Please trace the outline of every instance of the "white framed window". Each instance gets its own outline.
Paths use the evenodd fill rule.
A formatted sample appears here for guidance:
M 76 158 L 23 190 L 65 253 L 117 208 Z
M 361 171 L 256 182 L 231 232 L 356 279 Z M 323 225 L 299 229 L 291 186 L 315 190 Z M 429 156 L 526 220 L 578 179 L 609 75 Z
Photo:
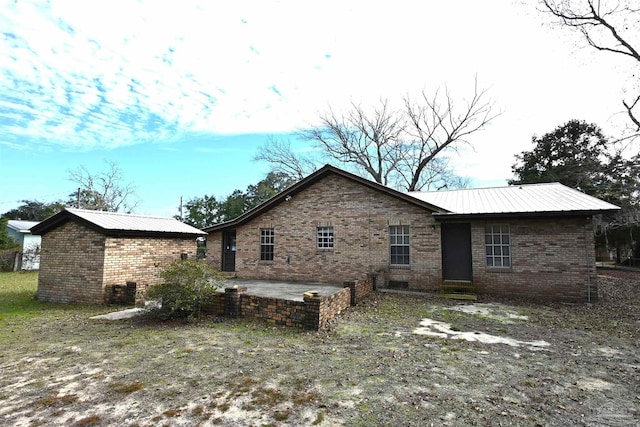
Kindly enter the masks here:
M 274 257 L 275 236 L 273 228 L 261 228 L 260 231 L 260 261 L 273 261 Z
M 494 268 L 511 268 L 511 252 L 510 229 L 508 224 L 491 224 L 485 226 L 485 239 L 486 261 L 487 267 Z
M 407 225 L 389 226 L 390 259 L 391 265 L 410 265 L 410 247 L 409 226 Z
M 334 249 L 334 231 L 333 227 L 317 227 L 317 249 Z

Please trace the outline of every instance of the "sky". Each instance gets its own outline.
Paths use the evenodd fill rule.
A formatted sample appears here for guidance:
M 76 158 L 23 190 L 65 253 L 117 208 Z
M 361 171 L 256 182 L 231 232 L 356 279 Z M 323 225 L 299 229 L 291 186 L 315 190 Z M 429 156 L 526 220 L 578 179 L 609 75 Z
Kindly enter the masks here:
M 70 171 L 82 166 L 95 173 L 107 170 L 107 161 L 117 163 L 123 173 L 123 182 L 136 186 L 137 214 L 176 216 L 180 201 L 211 194 L 219 198 L 262 180 L 270 166 L 253 158 L 268 138 L 289 139 L 300 149 L 309 149 L 295 140 L 295 131 L 315 125 L 320 114 L 331 107 L 339 111 L 353 102 L 371 106 L 383 98 L 400 101 L 403 96 L 446 87 L 461 104 L 472 94 L 475 77 L 494 103 L 494 111 L 501 113 L 485 130 L 469 137 L 470 145 L 450 159 L 457 174 L 470 178 L 472 187 L 506 185 L 516 154 L 532 149 L 531 136 L 543 134 L 574 118 L 599 124 L 609 136 L 617 134 L 625 122 L 620 103 L 625 91 L 625 65 L 616 58 L 584 48 L 579 37 L 545 24 L 545 16 L 537 12 L 534 1 L 519 0 L 379 1 L 289 0 L 223 1 L 17 1 L 0 0 L 0 213 L 19 206 L 21 200 L 53 201 L 67 198 L 78 186 L 68 179 Z

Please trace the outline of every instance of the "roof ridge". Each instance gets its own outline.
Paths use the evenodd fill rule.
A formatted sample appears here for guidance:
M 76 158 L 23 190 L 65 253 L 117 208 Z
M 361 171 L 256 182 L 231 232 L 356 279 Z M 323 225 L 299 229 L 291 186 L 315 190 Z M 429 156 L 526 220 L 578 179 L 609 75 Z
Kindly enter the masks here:
M 553 182 L 540 183 L 520 184 L 511 184 L 500 186 L 479 187 L 469 188 L 448 189 L 444 190 L 424 191 L 409 191 L 405 193 L 410 195 L 415 193 L 419 194 L 444 193 L 456 192 L 461 191 L 482 190 L 503 189 L 519 187 L 547 186 L 550 185 L 564 185 L 555 181 Z
M 66 208 L 64 209 L 72 213 L 77 212 L 84 212 L 88 213 L 105 215 L 120 216 L 136 217 L 141 218 L 155 219 L 170 220 L 177 220 L 172 217 L 166 217 L 149 215 L 145 215 L 133 213 L 128 213 L 107 211 L 103 211 L 87 209 L 73 208 Z

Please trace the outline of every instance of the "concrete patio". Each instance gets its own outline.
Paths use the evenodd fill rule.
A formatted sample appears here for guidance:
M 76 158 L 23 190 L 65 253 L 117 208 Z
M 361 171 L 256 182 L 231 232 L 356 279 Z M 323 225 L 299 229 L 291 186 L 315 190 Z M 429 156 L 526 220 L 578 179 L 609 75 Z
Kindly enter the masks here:
M 311 291 L 317 291 L 319 296 L 331 296 L 345 288 L 340 284 L 333 284 L 309 282 L 292 282 L 273 280 L 230 279 L 224 282 L 221 292 L 227 287 L 231 287 L 235 286 L 247 288 L 247 294 L 268 298 L 273 298 L 296 301 L 303 301 L 303 293 Z

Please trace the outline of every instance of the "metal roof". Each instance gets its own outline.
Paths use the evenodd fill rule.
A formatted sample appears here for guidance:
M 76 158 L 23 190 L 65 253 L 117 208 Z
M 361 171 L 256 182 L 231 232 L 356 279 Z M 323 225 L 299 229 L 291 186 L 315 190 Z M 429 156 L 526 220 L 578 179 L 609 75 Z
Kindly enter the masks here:
M 545 214 L 597 213 L 603 211 L 619 210 L 619 207 L 558 183 L 543 183 L 489 188 L 467 189 L 431 192 L 409 192 L 410 195 L 428 203 L 435 205 L 450 212 L 437 215 L 443 216 L 452 215 L 528 214 Z
M 8 220 L 7 223 L 8 227 L 11 228 L 17 232 L 28 234 L 30 233 L 30 228 L 34 226 L 40 222 L 36 221 L 13 220 Z
M 141 215 L 68 208 L 40 223 L 31 231 L 39 234 L 47 231 L 70 219 L 79 220 L 105 234 L 137 235 L 141 234 L 156 235 L 206 235 L 206 233 L 196 228 L 172 218 L 147 216 Z

